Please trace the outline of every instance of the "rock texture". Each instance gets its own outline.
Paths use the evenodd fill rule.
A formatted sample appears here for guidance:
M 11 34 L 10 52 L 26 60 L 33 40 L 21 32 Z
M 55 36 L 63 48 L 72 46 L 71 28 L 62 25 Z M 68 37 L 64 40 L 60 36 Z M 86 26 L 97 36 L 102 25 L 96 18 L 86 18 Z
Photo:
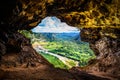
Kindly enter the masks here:
M 32 79 L 53 80 L 109 80 L 107 79 L 115 80 L 119 80 L 120 78 L 120 33 L 119 35 L 120 29 L 120 2 L 117 0 L 58 0 L 9 0 L 11 1 L 6 0 L 2 0 L 0 3 L 1 7 L 0 8 L 1 13 L 0 18 L 0 71 L 1 71 L 0 75 L 0 79 L 4 80 L 7 79 L 7 80 L 12 79 L 19 79 L 23 80 L 23 78 L 28 79 Z M 41 56 L 36 53 L 36 52 L 31 46 L 29 39 L 26 38 L 19 33 L 18 34 L 18 30 L 22 30 L 24 29 L 28 30 L 34 27 L 46 16 L 55 16 L 66 22 L 70 25 L 78 27 L 81 29 L 81 36 L 82 40 L 90 43 L 91 50 L 92 48 L 95 53 L 96 57 L 96 59 L 90 61 L 88 66 L 84 68 L 74 68 L 69 71 L 58 69 L 56 69 L 48 62 Z M 98 76 L 100 77 L 92 76 L 93 74 Z M 86 71 L 87 73 L 83 73 L 82 71 Z M 92 75 L 88 74 L 90 72 Z M 107 77 L 105 78 L 100 78 L 102 77 Z M 96 74 L 100 72 L 98 75 Z
M 94 52 L 96 56 L 96 59 L 89 61 L 89 65 L 82 69 L 88 72 L 96 71 L 99 72 L 104 72 L 115 76 L 119 76 L 120 79 L 120 65 L 119 67 L 120 61 L 120 33 L 119 35 L 120 29 L 116 28 L 118 29 L 104 28 L 106 29 L 97 28 L 91 29 L 93 28 L 89 28 L 87 29 L 83 29 L 81 32 L 81 37 L 83 41 L 86 41 L 90 43 L 90 46 L 91 48 Z

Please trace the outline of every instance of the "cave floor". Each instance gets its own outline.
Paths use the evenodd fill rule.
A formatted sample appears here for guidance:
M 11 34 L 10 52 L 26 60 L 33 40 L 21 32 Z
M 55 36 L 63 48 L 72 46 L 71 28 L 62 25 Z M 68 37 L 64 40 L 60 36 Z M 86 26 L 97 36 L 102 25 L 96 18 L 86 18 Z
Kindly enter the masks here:
M 18 67 L 6 68 L 4 67 L 0 68 L 0 80 L 120 80 L 117 77 L 103 73 L 95 72 L 89 73 L 89 74 L 85 72 L 81 71 L 78 70 L 73 68 L 74 69 L 69 70 L 65 70 L 57 68 L 51 67 L 47 65 L 42 64 L 36 67 L 26 67 L 28 68 L 22 67 Z

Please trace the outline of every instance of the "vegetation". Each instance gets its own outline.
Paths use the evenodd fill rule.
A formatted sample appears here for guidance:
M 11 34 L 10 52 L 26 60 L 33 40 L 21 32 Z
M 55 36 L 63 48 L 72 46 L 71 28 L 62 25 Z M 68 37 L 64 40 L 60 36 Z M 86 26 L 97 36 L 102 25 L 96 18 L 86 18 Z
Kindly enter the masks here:
M 51 55 L 43 53 L 40 52 L 41 55 L 45 58 L 56 67 L 58 67 L 64 69 L 68 69 L 68 66 L 66 65 L 61 61 L 57 58 Z
M 89 47 L 89 44 L 85 42 L 79 41 L 80 42 L 76 41 L 58 40 L 54 40 L 50 41 L 50 40 L 45 38 L 45 37 L 40 34 L 30 33 L 32 32 L 26 31 L 19 31 L 27 37 L 31 39 L 32 44 L 34 44 L 36 42 L 41 46 L 46 49 L 50 52 L 66 57 L 75 61 L 78 61 L 79 62 L 79 66 L 83 66 L 87 65 L 89 60 L 95 58 L 95 56 L 93 52 Z M 51 55 L 42 53 L 41 55 L 42 55 L 51 63 L 56 67 L 65 68 L 63 69 L 68 68 L 64 63 L 57 58 Z M 75 63 L 73 62 L 71 62 L 69 63 L 73 66 L 75 66 Z
M 79 66 L 83 66 L 87 65 L 88 61 L 91 59 L 95 58 L 95 57 L 92 50 L 89 48 L 89 44 L 84 42 L 80 42 L 78 43 L 71 41 L 52 41 L 54 42 L 49 42 L 45 45 L 42 46 L 50 51 L 48 52 L 51 52 L 59 55 L 64 56 L 68 58 L 72 59 L 76 61 L 79 61 Z
M 28 38 L 30 39 L 34 38 L 31 36 L 34 36 L 32 32 L 30 31 L 24 30 L 20 30 L 17 32 L 19 32 Z

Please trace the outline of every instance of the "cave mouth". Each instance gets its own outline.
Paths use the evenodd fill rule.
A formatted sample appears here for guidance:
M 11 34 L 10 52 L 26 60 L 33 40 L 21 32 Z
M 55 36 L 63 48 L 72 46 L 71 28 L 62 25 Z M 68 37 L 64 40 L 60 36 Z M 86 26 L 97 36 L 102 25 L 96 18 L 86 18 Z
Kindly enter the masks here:
M 95 56 L 92 50 L 90 49 L 89 44 L 89 43 L 81 41 L 80 36 L 80 29 L 77 28 L 72 26 L 67 25 L 65 22 L 61 22 L 61 20 L 56 17 L 52 16 L 54 17 L 47 17 L 42 20 L 36 27 L 29 31 L 19 31 L 27 37 L 31 39 L 31 42 L 34 49 L 45 58 L 52 64 L 56 67 L 58 67 L 64 69 L 68 69 L 76 66 L 80 66 L 82 67 L 87 65 L 89 60 L 95 58 Z

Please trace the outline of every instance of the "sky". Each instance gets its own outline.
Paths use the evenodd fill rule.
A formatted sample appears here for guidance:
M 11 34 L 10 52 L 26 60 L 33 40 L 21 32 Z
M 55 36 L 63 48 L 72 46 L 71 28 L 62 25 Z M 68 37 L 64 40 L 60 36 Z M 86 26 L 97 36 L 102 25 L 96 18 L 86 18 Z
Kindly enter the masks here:
M 44 18 L 41 22 L 41 23 L 37 24 L 39 25 L 32 29 L 32 32 L 39 33 L 67 33 L 74 32 L 72 33 L 80 32 L 79 29 L 78 29 L 75 27 L 67 25 L 65 22 L 61 22 L 61 20 L 56 17 L 48 17 Z

